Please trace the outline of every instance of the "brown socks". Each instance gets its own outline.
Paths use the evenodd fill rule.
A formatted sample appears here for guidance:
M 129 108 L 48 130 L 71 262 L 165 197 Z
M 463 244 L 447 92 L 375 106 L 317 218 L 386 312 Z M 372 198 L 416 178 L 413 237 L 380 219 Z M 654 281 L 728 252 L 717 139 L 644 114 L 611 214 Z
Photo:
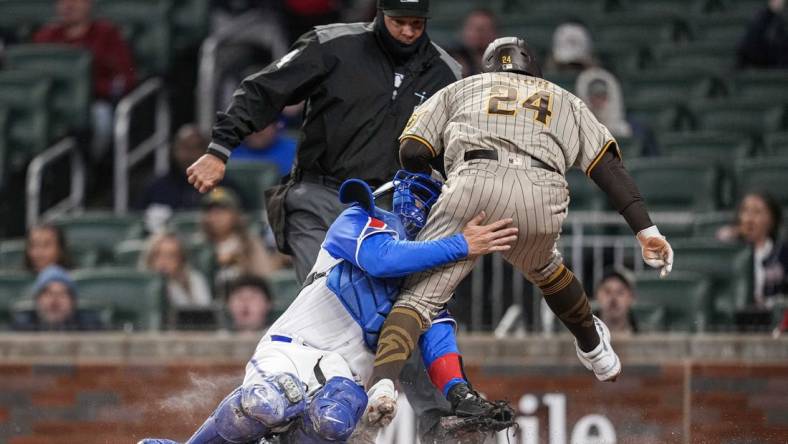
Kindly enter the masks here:
M 399 375 L 406 362 L 409 358 L 425 328 L 420 314 L 411 308 L 396 306 L 389 314 L 382 328 L 379 338 L 372 377 L 370 385 L 373 385 L 382 379 L 398 380 Z
M 548 305 L 553 312 L 573 334 L 581 350 L 585 352 L 593 350 L 599 343 L 600 339 L 593 322 L 592 314 L 588 299 L 580 283 L 569 269 L 562 265 L 546 282 L 538 284 Z

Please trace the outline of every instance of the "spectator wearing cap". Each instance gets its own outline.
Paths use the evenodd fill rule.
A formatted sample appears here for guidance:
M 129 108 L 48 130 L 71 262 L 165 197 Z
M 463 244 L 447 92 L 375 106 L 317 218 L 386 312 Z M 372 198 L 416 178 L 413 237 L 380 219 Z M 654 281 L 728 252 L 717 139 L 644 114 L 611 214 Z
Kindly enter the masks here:
M 260 333 L 269 327 L 268 316 L 272 307 L 271 295 L 268 285 L 264 279 L 254 276 L 242 276 L 230 283 L 226 309 L 229 316 L 231 330 L 237 332 L 251 332 Z
M 241 212 L 239 198 L 233 191 L 225 187 L 218 187 L 205 195 L 202 201 L 202 209 L 201 224 L 203 237 L 213 248 L 217 268 L 216 283 L 217 290 L 222 294 L 226 294 L 225 288 L 228 283 L 242 275 L 265 276 L 282 267 L 283 261 L 280 256 L 268 252 L 259 236 L 249 231 L 244 216 Z
M 638 333 L 637 324 L 631 310 L 635 300 L 635 293 L 634 278 L 629 270 L 614 268 L 606 272 L 596 287 L 595 298 L 599 306 L 597 316 L 607 325 L 611 332 L 618 334 L 623 333 Z
M 43 270 L 36 279 L 32 289 L 35 306 L 33 310 L 16 313 L 12 322 L 12 329 L 18 331 L 79 331 L 102 330 L 104 327 L 97 316 L 93 312 L 77 309 L 77 290 L 74 282 L 64 269 L 56 265 L 52 265 Z
M 560 25 L 556 28 L 553 34 L 551 54 L 545 65 L 545 71 L 570 72 L 579 73 L 597 64 L 593 56 L 593 43 L 591 35 L 589 31 L 583 24 L 575 22 L 568 22 Z

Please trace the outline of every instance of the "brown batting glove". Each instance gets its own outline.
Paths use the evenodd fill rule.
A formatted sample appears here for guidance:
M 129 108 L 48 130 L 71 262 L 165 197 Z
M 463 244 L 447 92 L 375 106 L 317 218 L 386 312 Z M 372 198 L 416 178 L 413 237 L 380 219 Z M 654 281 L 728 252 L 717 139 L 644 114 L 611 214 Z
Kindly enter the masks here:
M 210 191 L 219 184 L 224 177 L 225 173 L 225 163 L 219 158 L 211 154 L 204 154 L 185 171 L 188 177 L 188 182 L 194 186 L 200 193 L 206 193 Z
M 641 246 L 643 259 L 645 263 L 654 268 L 660 268 L 660 278 L 666 277 L 671 272 L 673 263 L 674 255 L 672 248 L 664 236 L 663 237 L 655 225 L 641 231 L 637 234 L 637 238 Z

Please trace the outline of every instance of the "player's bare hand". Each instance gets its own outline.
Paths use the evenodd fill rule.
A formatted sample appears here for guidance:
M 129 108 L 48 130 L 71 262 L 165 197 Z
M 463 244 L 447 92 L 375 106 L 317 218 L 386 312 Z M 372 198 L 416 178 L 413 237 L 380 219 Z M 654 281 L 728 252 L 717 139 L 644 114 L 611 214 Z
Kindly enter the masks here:
M 663 235 L 647 236 L 639 234 L 638 239 L 641 245 L 643 259 L 645 263 L 654 268 L 660 269 L 660 277 L 664 278 L 671 272 L 674 258 L 674 253 L 671 246 Z
M 194 186 L 200 193 L 206 193 L 210 191 L 219 184 L 224 177 L 226 168 L 224 162 L 214 155 L 208 154 L 204 154 L 185 171 L 188 177 L 188 182 Z
M 508 251 L 517 240 L 518 229 L 510 226 L 514 219 L 508 218 L 499 220 L 487 225 L 480 225 L 486 216 L 486 212 L 482 211 L 470 221 L 467 223 L 462 232 L 468 245 L 468 257 L 475 257 L 495 252 Z

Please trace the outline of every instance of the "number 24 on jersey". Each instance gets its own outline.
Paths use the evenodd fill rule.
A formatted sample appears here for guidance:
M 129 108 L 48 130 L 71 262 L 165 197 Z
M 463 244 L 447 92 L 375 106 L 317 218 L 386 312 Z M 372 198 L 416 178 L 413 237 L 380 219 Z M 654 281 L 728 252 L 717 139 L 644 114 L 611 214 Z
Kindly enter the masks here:
M 515 116 L 517 111 L 518 91 L 514 87 L 494 86 L 491 92 L 491 96 L 488 102 L 488 113 L 509 116 Z M 521 105 L 524 109 L 535 111 L 534 120 L 548 127 L 552 114 L 552 95 L 545 91 L 538 91 L 523 101 Z

